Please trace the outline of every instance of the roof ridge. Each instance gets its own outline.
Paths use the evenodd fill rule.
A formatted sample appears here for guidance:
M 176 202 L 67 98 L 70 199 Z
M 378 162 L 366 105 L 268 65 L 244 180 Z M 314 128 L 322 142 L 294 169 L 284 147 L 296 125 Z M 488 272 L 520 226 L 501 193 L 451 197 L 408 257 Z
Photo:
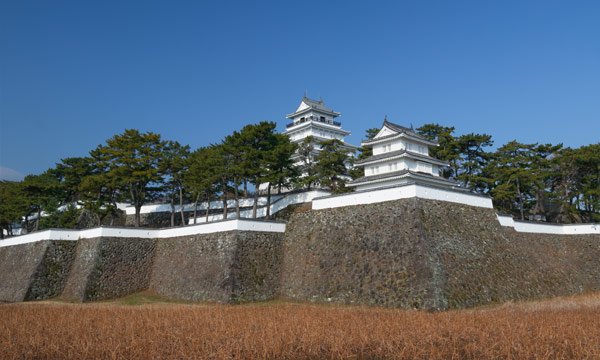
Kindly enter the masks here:
M 387 126 L 389 128 L 395 131 L 400 132 L 404 132 L 416 137 L 419 138 L 429 141 L 432 141 L 419 134 L 412 128 L 410 128 L 396 124 L 388 120 L 386 115 L 383 123 L 383 127 Z
M 302 100 L 307 100 L 307 101 L 316 103 L 320 104 L 324 104 L 324 100 L 322 98 L 318 100 L 312 99 L 305 95 Z

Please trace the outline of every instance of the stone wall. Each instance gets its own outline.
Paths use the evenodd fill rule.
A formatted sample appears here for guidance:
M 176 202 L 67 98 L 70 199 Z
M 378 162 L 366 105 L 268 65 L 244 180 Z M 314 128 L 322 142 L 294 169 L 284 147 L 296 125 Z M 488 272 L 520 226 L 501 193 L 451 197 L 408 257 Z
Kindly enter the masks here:
M 76 242 L 70 241 L 48 241 L 45 253 L 34 274 L 25 298 L 25 300 L 42 300 L 51 298 L 60 295 L 64 288 L 69 271 L 74 260 Z
M 10 302 L 45 299 L 58 295 L 63 289 L 67 273 L 73 260 L 73 249 L 76 243 L 68 241 L 40 241 L 33 243 L 4 247 L 0 247 L 0 301 Z
M 227 232 L 158 240 L 155 259 L 150 284 L 150 289 L 161 295 L 172 298 L 190 301 L 238 302 L 245 301 L 266 300 L 275 296 L 280 275 L 281 248 L 282 234 L 274 233 L 231 231 Z
M 445 308 L 459 308 L 506 301 L 533 299 L 575 294 L 587 291 L 600 291 L 600 235 L 557 235 L 521 233 L 499 225 L 493 212 L 464 206 L 449 206 L 445 203 L 437 202 L 421 202 L 420 209 L 425 236 L 434 246 L 431 253 L 436 260 L 435 265 L 439 270 L 440 276 L 432 280 L 444 292 L 438 295 L 445 304 Z
M 382 305 L 409 308 L 445 309 L 466 307 L 510 300 L 530 299 L 600 290 L 600 237 L 596 235 L 569 236 L 519 233 L 500 226 L 493 210 L 439 201 L 412 198 L 372 204 L 327 209 L 298 214 L 291 217 L 286 233 L 282 269 L 281 296 L 295 300 Z
M 428 263 L 428 245 L 423 237 L 416 210 L 416 198 L 400 202 L 365 205 L 306 212 L 292 216 L 286 230 L 282 270 L 281 295 L 286 298 L 305 301 L 331 302 L 408 307 L 435 307 L 430 293 L 434 290 L 430 281 L 433 276 L 431 267 Z
M 533 299 L 600 290 L 600 235 L 557 235 L 522 233 L 500 225 L 493 210 L 441 201 L 410 198 L 385 202 L 309 211 L 301 206 L 285 215 L 289 217 L 286 234 L 257 229 L 265 223 L 252 224 L 253 231 L 241 230 L 222 231 L 224 225 L 212 224 L 199 228 L 176 228 L 177 237 L 162 238 L 161 232 L 139 231 L 145 238 L 134 237 L 131 229 L 100 229 L 99 234 L 73 241 L 50 240 L 0 247 L 0 301 L 19 301 L 45 299 L 59 295 L 65 300 L 86 301 L 109 299 L 148 289 L 166 297 L 189 301 L 210 301 L 228 303 L 269 300 L 277 297 L 301 301 L 348 303 L 408 308 L 441 309 L 461 308 L 513 300 Z M 187 231 L 199 231 L 208 227 L 223 232 L 178 236 Z M 54 236 L 73 237 L 73 233 L 57 230 Z
M 155 246 L 155 240 L 151 239 L 129 238 L 95 238 L 91 239 L 82 239 L 77 242 L 74 263 L 69 274 L 66 285 L 61 297 L 67 300 L 80 301 L 89 301 L 115 298 L 148 288 Z

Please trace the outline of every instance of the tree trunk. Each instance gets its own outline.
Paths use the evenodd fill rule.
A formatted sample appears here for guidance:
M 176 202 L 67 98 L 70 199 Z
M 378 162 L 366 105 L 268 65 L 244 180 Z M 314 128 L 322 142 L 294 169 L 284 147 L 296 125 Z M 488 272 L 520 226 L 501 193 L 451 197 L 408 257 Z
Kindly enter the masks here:
M 256 219 L 257 214 L 258 196 L 259 198 L 258 185 L 257 188 L 255 190 L 253 198 L 254 198 L 253 205 L 252 214 L 252 218 L 255 219 Z M 255 178 L 255 183 L 256 185 L 257 181 Z
M 183 188 L 181 187 L 179 187 L 179 202 L 180 208 L 181 222 L 181 226 L 185 226 L 184 205 L 183 207 Z
M 174 194 L 173 196 L 172 194 L 170 203 L 171 209 L 171 214 L 170 219 L 171 227 L 174 227 L 175 225 L 175 211 L 174 198 Z
M 206 216 L 206 223 L 210 222 L 209 221 L 210 202 L 211 198 L 210 195 L 207 195 L 206 201 L 207 199 Z
M 516 180 L 516 185 L 519 202 L 519 205 L 521 220 L 524 220 L 524 208 L 522 194 L 520 190 L 520 183 L 518 177 Z
M 240 217 L 240 207 L 239 194 L 238 185 L 236 182 L 234 185 L 234 194 L 236 205 L 236 218 L 239 219 Z
M 197 209 L 200 196 L 200 194 L 197 194 L 194 204 L 194 208 L 193 219 L 194 219 L 193 223 L 196 224 L 197 222 Z
M 36 220 L 35 225 L 34 231 L 38 231 L 39 227 L 39 225 L 41 217 L 41 208 L 39 208 L 37 214 L 38 215 Z
M 244 197 L 247 198 L 248 196 L 247 183 L 247 179 L 244 179 L 243 181 L 243 185 Z
M 223 204 L 223 219 L 226 220 L 228 216 L 227 197 L 226 190 L 226 186 L 224 186 L 223 194 L 222 198 Z
M 141 205 L 136 204 L 135 207 L 135 228 L 140 227 L 141 221 Z
M 270 219 L 270 215 L 271 213 L 270 209 L 271 203 L 271 184 L 269 181 L 267 188 L 267 195 L 266 210 L 266 214 L 265 218 L 268 220 Z

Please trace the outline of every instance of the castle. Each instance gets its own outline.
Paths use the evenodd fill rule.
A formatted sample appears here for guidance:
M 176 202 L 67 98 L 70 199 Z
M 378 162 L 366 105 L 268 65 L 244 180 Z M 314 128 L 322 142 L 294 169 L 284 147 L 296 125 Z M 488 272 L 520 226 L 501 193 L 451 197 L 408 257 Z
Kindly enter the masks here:
M 47 230 L 0 241 L 0 301 L 22 301 L 55 298 L 78 301 L 89 301 L 110 299 L 145 290 L 173 299 L 233 303 L 281 298 L 297 301 L 329 302 L 443 310 L 512 300 L 529 299 L 600 290 L 600 226 L 595 224 L 577 225 L 553 225 L 521 222 L 495 214 L 490 197 L 471 193 L 438 175 L 444 163 L 429 156 L 428 148 L 437 144 L 421 137 L 410 129 L 391 123 L 386 119 L 375 137 L 361 144 L 373 148 L 373 155 L 356 163 L 365 169 L 365 176 L 349 183 L 357 192 L 341 195 L 332 195 L 323 190 L 283 195 L 273 201 L 271 213 L 288 209 L 286 221 L 210 218 L 211 222 L 175 228 L 99 228 L 83 230 Z M 317 101 L 305 97 L 296 111 L 288 116 L 293 122 L 285 130 L 296 143 L 308 137 L 342 139 L 348 134 L 335 119 L 339 114 Z M 160 206 L 146 208 L 148 214 L 156 213 Z M 349 152 L 356 148 L 346 143 Z

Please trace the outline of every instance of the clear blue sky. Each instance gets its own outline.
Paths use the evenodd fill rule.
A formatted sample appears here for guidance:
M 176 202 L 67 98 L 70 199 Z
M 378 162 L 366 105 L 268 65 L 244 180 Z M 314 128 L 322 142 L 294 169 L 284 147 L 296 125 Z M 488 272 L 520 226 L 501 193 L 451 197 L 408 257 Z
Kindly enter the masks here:
M 294 111 L 305 91 L 312 97 L 321 97 L 339 113 L 343 127 L 354 133 L 347 140 L 358 145 L 366 129 L 379 126 L 384 116 L 397 123 L 417 126 L 432 122 L 455 126 L 458 134 L 471 132 L 490 133 L 498 146 L 514 138 L 523 142 L 561 143 L 575 147 L 600 141 L 600 1 L 388 1 L 292 1 L 160 1 L 18 1 L 0 2 L 0 168 L 5 179 L 46 170 L 62 158 L 87 155 L 88 151 L 128 127 L 157 133 L 195 148 L 214 142 L 246 124 L 266 120 L 277 121 L 281 130 L 286 125 L 285 115 Z

